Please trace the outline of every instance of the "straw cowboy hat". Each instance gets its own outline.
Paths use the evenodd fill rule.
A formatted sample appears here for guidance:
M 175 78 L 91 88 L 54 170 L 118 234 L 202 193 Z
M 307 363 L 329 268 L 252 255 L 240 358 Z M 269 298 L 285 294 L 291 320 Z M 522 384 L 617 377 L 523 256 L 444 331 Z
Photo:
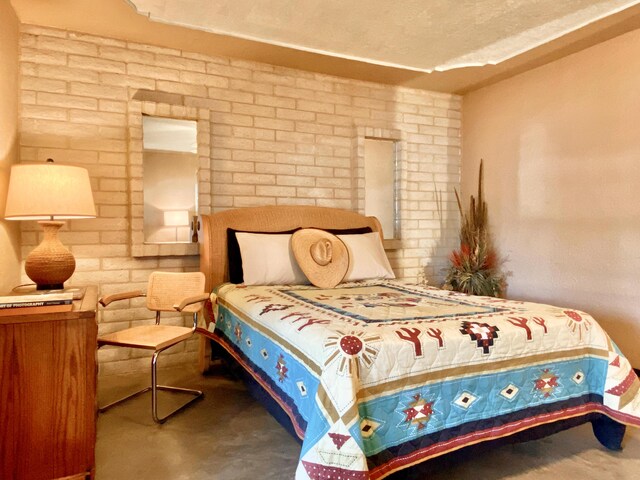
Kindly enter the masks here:
M 303 272 L 313 285 L 322 288 L 332 288 L 342 281 L 349 267 L 349 254 L 346 246 L 339 238 L 332 234 L 318 229 L 308 228 L 299 230 L 292 235 L 292 249 L 297 262 Z

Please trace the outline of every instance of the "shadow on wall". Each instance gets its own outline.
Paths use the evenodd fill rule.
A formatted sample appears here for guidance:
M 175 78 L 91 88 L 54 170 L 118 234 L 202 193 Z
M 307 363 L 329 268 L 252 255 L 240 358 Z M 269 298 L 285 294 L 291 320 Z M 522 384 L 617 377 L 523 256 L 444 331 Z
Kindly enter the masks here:
M 0 219 L 0 250 L 2 254 L 0 258 L 0 293 L 6 293 L 20 283 L 20 273 L 21 269 L 20 258 L 20 222 L 10 222 L 3 219 L 4 215 L 11 166 L 17 157 L 18 140 L 16 134 L 13 134 L 4 145 L 0 137 Z

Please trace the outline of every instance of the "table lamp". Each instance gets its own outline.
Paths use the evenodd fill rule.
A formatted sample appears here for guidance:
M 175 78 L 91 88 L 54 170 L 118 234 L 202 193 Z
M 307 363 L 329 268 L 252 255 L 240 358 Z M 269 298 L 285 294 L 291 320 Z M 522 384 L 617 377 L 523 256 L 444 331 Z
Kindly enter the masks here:
M 163 212 L 164 216 L 164 227 L 175 227 L 175 239 L 177 242 L 179 237 L 178 233 L 179 227 L 187 227 L 190 225 L 190 221 L 189 212 L 186 210 L 169 210 Z
M 85 168 L 75 166 L 55 164 L 51 158 L 45 162 L 34 164 L 17 164 L 12 166 L 10 176 L 5 213 L 5 220 L 38 220 L 44 232 L 44 240 L 26 257 L 25 270 L 28 277 L 35 282 L 38 290 L 62 289 L 64 283 L 75 271 L 75 260 L 72 254 L 58 239 L 57 232 L 66 223 L 62 220 L 72 219 L 95 218 L 96 212 L 88 172 Z

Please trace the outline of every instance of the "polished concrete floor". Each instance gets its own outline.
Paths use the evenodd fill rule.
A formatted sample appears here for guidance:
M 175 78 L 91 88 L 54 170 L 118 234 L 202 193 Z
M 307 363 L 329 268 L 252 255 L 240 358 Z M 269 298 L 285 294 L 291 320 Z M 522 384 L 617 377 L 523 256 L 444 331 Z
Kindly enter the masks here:
M 99 415 L 96 452 L 97 480 L 283 480 L 293 478 L 301 446 L 247 393 L 242 383 L 226 375 L 223 371 L 202 377 L 191 367 L 159 372 L 159 381 L 203 390 L 206 396 L 162 425 L 155 425 L 151 419 L 149 394 L 143 395 Z M 625 480 L 640 479 L 640 431 L 629 428 L 623 453 L 610 452 L 601 447 L 592 434 L 588 424 L 540 440 L 497 448 L 486 454 L 439 463 L 439 473 L 424 476 L 417 472 L 395 475 L 394 480 L 410 479 L 449 480 L 498 480 L 572 479 L 589 480 L 618 479 Z M 103 377 L 99 378 L 99 396 L 102 405 L 139 386 L 145 386 L 149 378 L 139 375 Z M 172 394 L 165 392 L 159 405 L 170 406 Z

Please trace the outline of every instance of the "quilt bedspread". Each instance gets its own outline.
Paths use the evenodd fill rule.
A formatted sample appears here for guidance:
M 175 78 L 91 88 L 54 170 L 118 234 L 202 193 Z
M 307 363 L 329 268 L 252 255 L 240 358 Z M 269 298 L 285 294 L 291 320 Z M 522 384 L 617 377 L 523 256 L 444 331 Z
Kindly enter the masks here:
M 379 479 L 411 464 L 484 440 L 504 437 L 531 427 L 598 412 L 622 423 L 640 425 L 640 382 L 629 363 L 595 320 L 584 312 L 554 306 L 467 295 L 395 281 L 345 283 L 334 289 L 321 289 L 309 286 L 251 286 L 224 284 L 212 294 L 216 321 L 214 336 L 287 411 L 299 436 L 304 439 L 295 479 Z

